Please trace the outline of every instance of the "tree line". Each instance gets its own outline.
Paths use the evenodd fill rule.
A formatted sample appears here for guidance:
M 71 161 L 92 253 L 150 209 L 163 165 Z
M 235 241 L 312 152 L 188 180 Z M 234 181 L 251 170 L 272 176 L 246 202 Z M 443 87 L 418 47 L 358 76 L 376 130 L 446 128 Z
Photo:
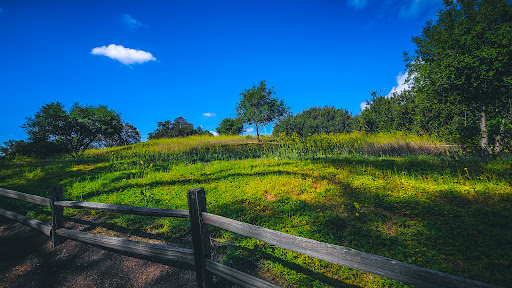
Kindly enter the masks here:
M 507 0 L 445 0 L 436 20 L 427 22 L 421 34 L 411 39 L 416 47 L 413 53 L 405 52 L 404 57 L 410 89 L 386 97 L 376 91 L 372 92 L 365 109 L 359 114 L 353 116 L 345 110 L 327 106 L 322 108 L 314 107 L 294 115 L 276 114 L 272 120 L 277 122 L 274 128 L 274 133 L 297 134 L 302 136 L 319 133 L 361 131 L 370 133 L 388 131 L 408 131 L 418 133 L 437 135 L 468 150 L 482 150 L 488 152 L 512 151 L 512 3 Z M 263 106 L 271 112 L 272 106 Z M 243 117 L 240 123 L 248 123 Z
M 240 135 L 246 126 L 253 125 L 259 142 L 260 129 L 271 123 L 275 123 L 273 133 L 304 136 L 321 133 L 347 133 L 354 131 L 373 133 L 377 132 L 400 131 L 436 135 L 469 150 L 482 150 L 488 152 L 512 151 L 512 2 L 505 0 L 445 0 L 443 8 L 439 10 L 437 20 L 427 22 L 421 34 L 412 40 L 416 47 L 413 53 L 404 52 L 409 89 L 386 97 L 377 91 L 371 92 L 365 108 L 360 114 L 353 115 L 345 109 L 337 109 L 331 106 L 314 107 L 293 115 L 283 101 L 275 96 L 275 88 L 267 86 L 265 81 L 241 92 L 235 117 L 223 119 L 216 129 L 218 134 L 231 135 Z M 0 151 L 6 155 L 20 154 L 44 156 L 60 153 L 69 153 L 77 157 L 90 147 L 109 147 L 140 142 L 140 134 L 136 128 L 122 120 L 120 114 L 104 106 L 92 106 L 76 104 L 67 112 L 59 101 L 43 106 L 35 115 L 26 118 L 23 128 L 28 136 L 28 141 L 6 141 Z M 192 124 L 181 116 L 171 121 L 158 122 L 158 128 L 147 136 L 150 140 L 155 139 L 212 134 Z

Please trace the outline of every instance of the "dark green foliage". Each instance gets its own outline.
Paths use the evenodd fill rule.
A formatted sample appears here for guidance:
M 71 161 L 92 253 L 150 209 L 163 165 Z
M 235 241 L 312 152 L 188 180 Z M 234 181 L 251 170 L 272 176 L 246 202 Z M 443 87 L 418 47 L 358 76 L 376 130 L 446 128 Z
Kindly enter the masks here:
M 4 142 L 4 146 L 0 146 L 0 151 L 4 156 L 27 155 L 34 155 L 38 153 L 37 155 L 44 156 L 48 156 L 56 153 L 51 152 L 56 151 L 60 147 L 55 147 L 55 144 L 51 142 L 44 142 L 38 143 L 30 142 L 22 140 L 11 140 Z
M 367 108 L 363 110 L 359 118 L 359 119 L 354 120 L 354 130 L 370 132 L 371 133 L 378 132 L 401 131 L 409 131 L 413 130 L 415 106 L 413 97 L 407 90 L 399 94 L 394 94 L 390 97 L 381 96 L 379 92 L 374 91 L 370 93 L 372 99 L 367 101 Z
M 301 136 L 305 136 L 323 133 L 348 133 L 352 131 L 351 119 L 351 115 L 346 109 L 337 109 L 331 106 L 326 106 L 322 108 L 318 107 L 313 107 L 293 116 L 291 115 L 284 118 L 277 123 L 274 127 L 273 133 L 275 134 L 284 133 L 289 135 L 294 133 Z
M 19 145 L 10 145 L 16 150 L 9 153 L 18 153 L 28 155 L 45 156 L 62 153 L 70 153 L 75 157 L 80 155 L 94 142 L 100 139 L 112 139 L 122 132 L 123 126 L 120 114 L 101 105 L 95 107 L 87 105 L 83 106 L 77 103 L 74 104 L 69 113 L 65 111 L 64 107 L 60 102 L 55 102 L 43 106 L 41 109 L 32 116 L 26 118 L 26 123 L 22 126 L 30 138 L 28 143 L 18 143 Z
M 183 117 L 177 117 L 172 123 L 169 119 L 163 122 L 158 122 L 158 129 L 154 131 L 149 133 L 148 137 L 150 141 L 151 140 L 165 138 L 185 137 L 193 135 L 202 134 L 209 134 L 209 132 L 205 133 L 199 126 L 197 129 L 194 129 L 194 125 L 190 123 Z
M 493 147 L 495 151 L 500 152 L 500 151 L 505 152 L 512 152 L 512 119 L 503 119 L 499 118 L 488 122 L 489 144 Z
M 275 94 L 274 87 L 267 88 L 265 80 L 262 80 L 257 88 L 254 84 L 251 89 L 244 90 L 240 95 L 241 98 L 236 108 L 237 112 L 237 117 L 241 120 L 243 124 L 255 125 L 258 142 L 260 142 L 259 133 L 259 128 L 267 125 L 275 121 L 278 121 L 289 113 L 289 108 L 285 106 L 284 102 L 273 96 Z
M 510 113 L 509 103 L 512 95 L 512 2 L 504 0 L 472 0 L 470 1 L 445 1 L 445 6 L 439 13 L 438 19 L 434 22 L 427 22 L 421 35 L 412 39 L 416 46 L 415 54 L 410 57 L 406 54 L 407 65 L 414 77 L 413 89 L 418 99 L 421 112 L 418 124 L 432 126 L 435 132 L 453 135 L 464 144 L 471 144 L 482 139 L 481 147 L 489 151 L 486 124 L 487 119 L 503 118 Z M 476 126 L 480 126 L 480 132 L 474 132 Z M 434 121 L 434 126 L 428 123 Z
M 123 146 L 138 143 L 141 141 L 141 137 L 140 133 L 136 127 L 129 123 L 124 123 L 121 133 L 109 139 L 105 139 L 101 138 L 96 144 L 100 147 L 108 147 Z
M 96 107 L 88 106 L 82 106 L 76 102 L 72 108 L 69 114 L 70 121 L 68 135 L 63 139 L 71 146 L 71 150 L 74 155 L 82 153 L 94 142 L 101 137 L 105 139 L 113 139 L 122 133 L 123 129 L 123 125 L 122 120 L 119 114 L 112 110 L 110 110 L 105 106 L 100 105 Z
M 220 135 L 239 135 L 243 132 L 244 128 L 243 124 L 242 124 L 240 119 L 238 119 L 224 118 L 219 125 L 220 126 L 216 128 L 216 132 Z

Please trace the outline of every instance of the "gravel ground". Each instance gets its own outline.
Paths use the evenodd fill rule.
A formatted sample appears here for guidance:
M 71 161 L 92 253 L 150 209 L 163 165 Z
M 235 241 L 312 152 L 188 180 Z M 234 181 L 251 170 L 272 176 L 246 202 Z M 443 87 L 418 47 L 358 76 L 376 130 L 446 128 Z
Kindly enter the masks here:
M 116 253 L 87 244 L 69 240 L 62 243 L 53 249 L 50 238 L 37 230 L 0 216 L 0 288 L 11 287 L 31 288 L 48 287 L 116 287 L 197 287 L 193 267 L 187 264 L 155 262 L 151 259 L 133 255 Z

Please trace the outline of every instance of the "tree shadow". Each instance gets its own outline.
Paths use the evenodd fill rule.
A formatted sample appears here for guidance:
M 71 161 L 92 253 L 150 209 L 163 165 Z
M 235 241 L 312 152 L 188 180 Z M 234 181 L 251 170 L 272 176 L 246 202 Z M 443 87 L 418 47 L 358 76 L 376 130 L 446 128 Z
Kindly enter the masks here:
M 168 245 L 178 247 L 191 249 L 192 245 L 189 233 L 185 235 L 177 237 L 170 237 L 166 235 L 151 233 L 139 229 L 129 228 L 110 222 L 102 221 L 102 218 L 85 219 L 78 217 L 70 217 L 64 216 L 64 220 L 70 222 L 67 226 L 71 229 L 78 229 L 83 232 L 89 232 L 97 230 L 99 228 L 106 229 L 110 231 L 119 233 L 126 237 L 132 236 L 164 242 L 164 245 Z
M 411 197 L 397 199 L 389 196 L 386 191 L 380 188 L 376 190 L 352 185 L 348 180 L 333 177 L 317 176 L 312 173 L 299 172 L 290 174 L 312 178 L 316 181 L 326 181 L 335 187 L 330 192 L 332 197 L 340 197 L 335 203 L 319 203 L 287 197 L 270 201 L 263 199 L 239 200 L 207 206 L 210 212 L 252 224 L 284 232 L 291 231 L 296 235 L 328 243 L 347 247 L 453 275 L 501 285 L 512 283 L 512 276 L 505 271 L 512 269 L 512 264 L 502 259 L 512 258 L 512 230 L 511 195 L 497 196 L 505 203 L 496 207 L 481 204 L 478 199 L 473 199 L 449 189 L 439 191 L 435 199 L 424 200 Z M 417 178 L 441 171 L 453 176 L 465 170 L 465 164 L 446 164 L 419 157 L 410 161 L 370 158 L 313 160 L 339 169 L 356 166 L 358 171 L 351 171 L 352 175 L 359 173 L 366 175 L 364 167 L 370 167 L 374 170 L 396 174 L 406 172 Z M 307 218 L 302 227 L 294 223 L 294 219 Z M 213 228 L 214 234 L 224 234 Z M 237 241 L 238 236 L 228 236 Z M 418 162 L 420 169 L 415 170 Z

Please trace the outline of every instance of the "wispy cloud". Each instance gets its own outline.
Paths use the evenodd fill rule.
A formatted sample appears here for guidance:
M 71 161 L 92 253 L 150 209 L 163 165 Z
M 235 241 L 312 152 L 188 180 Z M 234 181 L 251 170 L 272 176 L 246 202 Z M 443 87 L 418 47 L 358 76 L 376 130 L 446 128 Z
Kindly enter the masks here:
M 216 115 L 216 113 L 212 113 L 208 112 L 207 113 L 203 113 L 203 116 L 206 117 L 215 117 Z
M 347 4 L 350 6 L 354 7 L 356 9 L 360 9 L 364 8 L 367 4 L 367 0 L 347 0 Z
M 121 45 L 109 44 L 111 45 L 98 47 L 92 49 L 91 54 L 98 55 L 103 55 L 113 59 L 117 60 L 126 65 L 137 63 L 144 63 L 149 61 L 153 61 L 158 60 L 150 53 L 142 50 L 138 50 L 129 48 L 126 48 Z
M 123 21 L 129 28 L 129 29 L 133 31 L 137 29 L 145 26 L 146 25 L 139 21 L 134 19 L 131 15 L 127 14 L 123 14 L 122 17 Z
M 213 134 L 215 136 L 219 136 L 219 134 L 215 131 L 213 131 L 209 130 L 209 132 Z
M 254 133 L 255 129 L 254 131 L 254 128 L 250 127 L 251 128 L 248 128 L 243 132 L 249 134 Z
M 413 0 L 409 2 L 409 5 L 401 7 L 399 12 L 399 16 L 403 18 L 416 18 L 427 13 L 429 13 L 435 10 L 439 9 L 442 3 L 442 0 Z

